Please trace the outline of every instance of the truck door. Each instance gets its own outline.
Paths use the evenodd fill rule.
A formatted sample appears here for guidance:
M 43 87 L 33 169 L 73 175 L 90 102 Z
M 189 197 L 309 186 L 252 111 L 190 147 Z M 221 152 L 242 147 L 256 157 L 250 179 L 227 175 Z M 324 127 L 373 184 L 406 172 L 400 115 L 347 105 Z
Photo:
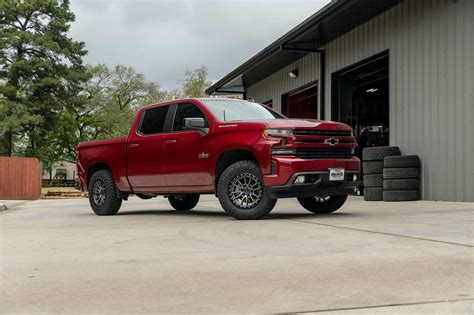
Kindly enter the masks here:
M 173 191 L 177 190 L 181 187 L 195 186 L 198 190 L 207 187 L 212 187 L 212 182 L 210 173 L 209 146 L 209 136 L 205 135 L 195 130 L 184 130 L 184 118 L 203 118 L 208 121 L 204 113 L 197 105 L 189 103 L 183 103 L 177 105 L 172 127 L 172 132 L 164 135 L 164 171 L 168 185 Z
M 165 177 L 163 171 L 164 156 L 163 151 L 166 128 L 165 123 L 169 112 L 170 106 L 160 106 L 145 110 L 142 114 L 137 130 L 133 130 L 130 134 L 127 145 L 127 176 L 132 186 L 135 191 L 146 191 L 151 192 L 154 190 L 160 190 L 159 187 L 166 186 Z

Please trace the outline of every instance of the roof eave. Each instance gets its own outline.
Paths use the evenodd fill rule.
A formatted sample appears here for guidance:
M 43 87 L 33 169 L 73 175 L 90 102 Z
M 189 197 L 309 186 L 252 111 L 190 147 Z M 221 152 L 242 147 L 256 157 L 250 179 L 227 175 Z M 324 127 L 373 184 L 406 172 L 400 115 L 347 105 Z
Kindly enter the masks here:
M 238 76 L 243 74 L 247 70 L 253 67 L 266 59 L 281 49 L 281 46 L 293 38 L 297 37 L 322 20 L 327 16 L 347 3 L 352 0 L 333 0 L 321 9 L 272 43 L 257 54 L 212 85 L 204 92 L 209 95 L 216 93 L 218 89 L 234 79 Z

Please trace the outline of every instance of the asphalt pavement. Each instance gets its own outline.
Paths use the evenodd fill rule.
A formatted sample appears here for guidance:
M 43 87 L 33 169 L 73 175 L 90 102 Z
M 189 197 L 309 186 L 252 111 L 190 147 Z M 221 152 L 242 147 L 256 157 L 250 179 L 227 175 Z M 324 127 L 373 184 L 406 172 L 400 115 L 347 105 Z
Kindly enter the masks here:
M 315 215 L 306 211 L 293 199 L 279 201 L 276 208 L 266 219 L 257 221 L 238 221 L 224 214 L 214 196 L 203 196 L 196 209 L 188 212 L 173 211 L 165 198 L 142 200 L 135 197 L 124 203 L 119 213 L 111 217 L 98 217 L 93 214 L 86 199 L 54 200 L 40 200 L 20 204 L 0 213 L 0 266 L 1 276 L 0 313 L 64 312 L 85 313 L 131 313 L 139 312 L 188 313 L 274 313 L 317 312 L 362 314 L 439 313 L 474 314 L 474 204 L 426 201 L 399 203 L 365 202 L 360 197 L 352 197 L 339 212 L 328 215 Z

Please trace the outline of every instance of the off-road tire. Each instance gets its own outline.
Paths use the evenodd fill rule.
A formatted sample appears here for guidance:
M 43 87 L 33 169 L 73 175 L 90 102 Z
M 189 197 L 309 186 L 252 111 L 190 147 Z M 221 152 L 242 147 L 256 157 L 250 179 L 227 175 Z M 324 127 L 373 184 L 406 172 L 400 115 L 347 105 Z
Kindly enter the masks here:
M 411 179 L 415 178 L 415 179 L 419 177 L 419 168 L 384 168 L 383 173 L 383 179 Z
M 397 156 L 401 155 L 401 153 L 399 147 L 393 146 L 383 146 L 379 147 L 374 147 L 364 148 L 362 153 L 362 157 L 363 161 L 381 161 L 383 160 L 385 156 Z
M 419 188 L 419 180 L 417 179 L 393 179 L 387 180 L 386 178 L 383 182 L 383 189 L 386 190 L 418 190 Z
M 414 201 L 419 200 L 419 190 L 387 190 L 383 192 L 383 200 L 386 201 L 392 201 L 396 202 L 401 201 Z
M 385 161 L 365 161 L 367 162 L 363 162 L 362 165 L 363 174 L 380 174 L 383 172 L 384 162 Z
M 136 193 L 136 196 L 143 200 L 147 200 L 153 198 L 153 196 L 146 195 L 138 193 L 137 195 Z
M 420 164 L 419 156 L 415 155 L 410 155 L 408 156 L 388 156 L 384 158 L 383 168 L 387 168 L 418 168 Z
M 112 174 L 109 170 L 99 170 L 93 174 L 89 183 L 88 188 L 88 192 L 89 202 L 91 207 L 95 214 L 101 216 L 114 215 L 118 212 L 120 208 L 122 203 L 122 199 L 117 196 L 118 194 L 117 188 Z M 98 188 L 99 182 L 101 183 L 100 186 L 105 188 L 104 193 L 103 203 L 97 203 L 94 198 L 94 195 L 97 199 L 98 194 L 93 190 Z
M 367 201 L 383 201 L 383 188 L 379 187 L 375 188 L 364 188 L 364 200 Z
M 367 175 L 364 175 L 363 177 L 364 187 L 371 188 L 378 187 L 382 187 L 383 185 L 383 175 L 381 174 L 371 174 Z
M 297 198 L 298 202 L 307 210 L 314 213 L 319 214 L 326 214 L 331 213 L 336 211 L 343 206 L 347 199 L 348 195 L 335 195 L 331 196 L 327 196 L 330 198 L 326 201 L 317 201 L 325 198 L 317 197 L 303 197 Z
M 217 196 L 221 205 L 225 212 L 237 219 L 242 220 L 250 220 L 261 219 L 273 209 L 277 201 L 276 199 L 270 199 L 269 195 L 263 181 L 260 169 L 256 162 L 249 160 L 242 160 L 244 161 L 239 161 L 232 164 L 226 168 L 218 180 Z M 252 207 L 244 209 L 234 204 L 231 199 L 229 190 L 232 180 L 241 174 L 250 174 L 256 177 L 261 186 L 262 190 L 261 197 L 256 205 Z
M 180 211 L 187 211 L 193 209 L 197 204 L 200 198 L 200 194 L 185 194 L 183 195 L 170 196 L 169 195 L 168 200 L 170 204 L 175 210 Z

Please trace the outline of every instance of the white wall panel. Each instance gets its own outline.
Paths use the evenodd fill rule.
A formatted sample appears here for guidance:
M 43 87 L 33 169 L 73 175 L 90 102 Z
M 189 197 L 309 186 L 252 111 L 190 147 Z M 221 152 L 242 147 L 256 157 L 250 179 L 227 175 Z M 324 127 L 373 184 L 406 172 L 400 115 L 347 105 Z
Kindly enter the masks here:
M 422 160 L 422 195 L 424 199 L 441 200 L 474 201 L 474 0 L 407 0 L 326 45 L 326 116 L 330 117 L 331 103 L 331 74 L 337 71 L 385 50 L 389 49 L 390 123 L 390 143 L 401 147 L 404 154 L 419 154 Z M 273 99 L 274 107 L 280 109 L 281 95 L 317 79 L 319 74 L 319 54 L 310 54 L 294 64 L 282 69 L 247 89 L 248 95 L 258 101 Z M 293 80 L 288 77 L 288 72 L 296 67 L 300 70 L 300 76 Z
M 305 85 L 318 80 L 319 76 L 319 54 L 310 54 L 287 66 L 259 82 L 258 82 L 247 89 L 247 97 L 251 97 L 257 102 L 263 102 L 273 99 L 273 108 L 279 111 L 281 110 L 281 95 L 294 90 Z M 298 77 L 294 79 L 289 77 L 288 73 L 294 69 L 298 69 Z

